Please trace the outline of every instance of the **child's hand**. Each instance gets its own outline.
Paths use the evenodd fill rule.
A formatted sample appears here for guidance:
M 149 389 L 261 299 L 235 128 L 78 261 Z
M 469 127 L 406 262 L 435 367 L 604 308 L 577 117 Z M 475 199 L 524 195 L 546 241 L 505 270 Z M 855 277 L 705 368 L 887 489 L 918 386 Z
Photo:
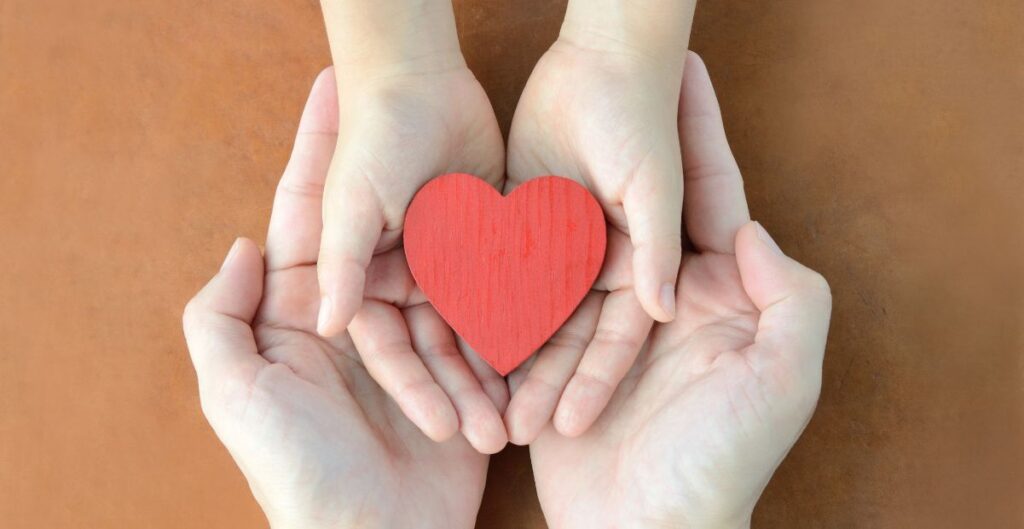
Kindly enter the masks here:
M 198 377 L 203 412 L 244 475 L 274 529 L 345 527 L 397 527 L 472 528 L 483 493 L 488 458 L 478 453 L 461 435 L 439 444 L 424 436 L 369 376 L 370 363 L 362 360 L 346 334 L 326 339 L 315 332 L 319 296 L 316 278 L 316 258 L 321 233 L 320 192 L 335 143 L 337 117 L 333 74 L 329 70 L 319 77 L 310 97 L 291 158 L 277 191 L 267 239 L 265 260 L 252 240 L 238 240 L 218 273 L 189 304 L 184 317 L 185 334 Z
M 323 213 L 324 229 L 318 262 L 318 275 L 322 300 L 317 330 L 326 336 L 343 332 L 362 304 L 367 269 L 373 256 L 400 246 L 405 211 L 414 194 L 430 179 L 452 172 L 464 172 L 476 175 L 497 187 L 504 177 L 504 149 L 501 135 L 487 96 L 471 72 L 463 65 L 439 71 L 394 74 L 379 78 L 352 79 L 352 74 L 339 73 L 338 96 L 339 130 L 337 145 L 328 175 Z
M 549 526 L 562 528 L 627 527 L 749 527 L 751 512 L 770 476 L 805 427 L 818 398 L 831 303 L 829 288 L 823 277 L 783 254 L 760 225 L 750 222 L 740 174 L 729 150 L 711 83 L 700 60 L 693 54 L 687 63 L 679 125 L 687 167 L 686 231 L 696 250 L 685 254 L 679 276 L 677 320 L 656 325 L 647 344 L 598 421 L 582 436 L 570 440 L 548 425 L 529 447 L 539 498 Z M 567 335 L 590 332 L 576 321 L 561 329 Z
M 677 126 L 680 82 L 684 63 L 685 37 L 677 48 L 652 41 L 634 46 L 594 29 L 596 24 L 617 22 L 579 20 L 603 13 L 600 5 L 572 1 L 560 38 L 538 63 L 519 102 L 509 138 L 507 190 L 535 176 L 554 174 L 573 178 L 586 185 L 602 204 L 610 224 L 608 252 L 604 269 L 591 295 L 574 317 L 588 319 L 580 334 L 560 334 L 512 377 L 513 397 L 505 418 L 511 441 L 520 444 L 529 443 L 552 416 L 556 429 L 565 435 L 581 435 L 597 417 L 632 364 L 655 319 L 666 323 L 675 316 L 675 287 L 681 252 L 681 213 L 683 198 L 683 170 Z
M 389 0 L 370 3 L 341 0 L 323 3 L 336 68 L 339 124 L 337 142 L 324 190 L 323 225 L 316 262 L 320 296 L 317 330 L 324 337 L 338 336 L 347 328 L 369 373 L 429 437 L 444 441 L 460 428 L 476 449 L 490 453 L 501 449 L 507 440 L 500 414 L 509 399 L 504 380 L 471 352 L 457 346 L 454 335 L 413 283 L 400 245 L 405 211 L 414 194 L 430 179 L 451 172 L 472 173 L 499 187 L 504 175 L 504 144 L 487 95 L 464 63 L 454 30 L 454 20 L 448 0 L 420 2 L 415 6 Z

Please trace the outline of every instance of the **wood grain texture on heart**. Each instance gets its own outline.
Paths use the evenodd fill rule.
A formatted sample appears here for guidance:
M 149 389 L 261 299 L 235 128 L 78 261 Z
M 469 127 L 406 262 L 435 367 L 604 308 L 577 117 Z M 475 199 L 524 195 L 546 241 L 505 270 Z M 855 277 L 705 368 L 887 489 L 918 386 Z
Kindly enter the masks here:
M 432 180 L 417 193 L 407 211 L 404 230 L 405 253 L 414 279 L 441 316 L 480 356 L 504 376 L 544 344 L 574 311 L 595 281 L 604 259 L 607 231 L 604 215 L 596 199 L 581 185 L 563 177 L 547 176 L 529 180 L 505 197 L 483 180 L 468 174 L 448 174 Z

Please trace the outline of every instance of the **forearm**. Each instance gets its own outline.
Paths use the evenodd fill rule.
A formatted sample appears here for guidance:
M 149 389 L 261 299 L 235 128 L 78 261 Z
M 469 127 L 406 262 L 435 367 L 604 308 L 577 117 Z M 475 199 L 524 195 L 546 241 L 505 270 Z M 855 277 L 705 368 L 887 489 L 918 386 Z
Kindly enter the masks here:
M 321 0 L 330 48 L 339 79 L 349 76 L 383 76 L 398 74 L 439 72 L 465 66 L 459 46 L 451 0 Z
M 681 71 L 689 40 L 696 0 L 570 0 L 559 39 L 577 46 L 594 50 L 630 54 L 662 64 L 669 62 L 676 64 Z

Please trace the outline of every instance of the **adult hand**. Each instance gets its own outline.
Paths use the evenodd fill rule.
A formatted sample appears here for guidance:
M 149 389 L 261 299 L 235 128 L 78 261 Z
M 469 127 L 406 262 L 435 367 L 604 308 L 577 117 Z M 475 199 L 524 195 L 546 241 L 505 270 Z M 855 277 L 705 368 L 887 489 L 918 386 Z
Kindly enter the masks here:
M 511 441 L 519 444 L 529 443 L 552 417 L 557 431 L 570 436 L 582 434 L 601 413 L 622 377 L 633 363 L 655 320 L 670 321 L 676 313 L 674 293 L 681 255 L 680 219 L 683 202 L 683 172 L 677 127 L 679 91 L 694 2 L 658 0 L 640 3 L 617 0 L 572 0 L 559 38 L 537 64 L 520 100 L 509 135 L 507 190 L 535 176 L 551 174 L 572 178 L 587 186 L 600 202 L 609 221 L 609 241 L 605 266 L 586 305 L 598 306 L 574 317 L 591 319 L 577 334 L 550 343 L 513 378 L 526 378 L 513 396 L 505 418 Z
M 319 239 L 319 256 L 311 256 L 307 262 L 316 263 L 320 296 L 317 330 L 321 336 L 334 337 L 348 329 L 369 373 L 397 402 L 412 421 L 434 440 L 445 440 L 460 429 L 480 452 L 495 453 L 508 442 L 501 416 L 509 396 L 503 379 L 457 340 L 414 285 L 400 249 L 405 210 L 416 192 L 430 179 L 451 172 L 473 173 L 497 187 L 504 177 L 504 144 L 488 97 L 466 65 L 459 49 L 450 0 L 429 0 L 411 5 L 403 0 L 333 0 L 322 4 L 336 69 L 340 127 L 324 190 L 322 235 Z M 319 193 L 319 187 L 299 190 Z
M 278 188 L 267 239 L 265 262 L 254 242 L 238 239 L 217 274 L 187 306 L 184 317 L 185 334 L 198 377 L 203 412 L 245 476 L 274 529 L 333 527 L 472 527 L 482 498 L 488 460 L 459 435 L 439 444 L 423 435 L 371 378 L 367 363 L 358 355 L 348 334 L 323 339 L 315 330 L 319 297 L 315 262 L 321 235 L 320 192 L 335 143 L 337 117 L 334 75 L 329 69 L 318 77 L 304 113 L 292 157 Z M 425 322 L 417 340 L 427 347 L 451 333 L 436 319 L 416 311 Z M 397 256 L 382 257 L 380 267 L 402 267 Z
M 656 325 L 640 356 L 617 389 L 605 412 L 586 433 L 576 438 L 563 437 L 549 424 L 530 447 L 541 506 L 551 527 L 746 527 L 761 491 L 810 418 L 820 390 L 821 368 L 831 306 L 830 291 L 823 277 L 785 256 L 759 224 L 749 221 L 740 173 L 728 147 L 713 89 L 703 63 L 692 53 L 687 61 L 679 121 L 687 190 L 685 206 L 687 234 L 696 251 L 684 254 L 676 297 L 678 316 L 672 323 Z M 587 334 L 578 321 L 562 329 L 562 335 Z M 599 311 L 597 302 L 582 305 L 581 313 Z

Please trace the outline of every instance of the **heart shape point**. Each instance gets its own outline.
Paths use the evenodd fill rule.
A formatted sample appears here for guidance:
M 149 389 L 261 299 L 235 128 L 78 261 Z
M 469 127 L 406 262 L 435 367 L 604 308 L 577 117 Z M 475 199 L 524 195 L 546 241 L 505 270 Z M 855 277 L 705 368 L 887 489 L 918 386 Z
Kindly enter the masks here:
M 605 255 L 607 229 L 603 213 L 596 199 L 581 185 L 563 177 L 549 176 L 531 179 L 505 197 L 484 181 L 470 174 L 452 173 L 432 180 L 419 190 L 407 210 L 404 229 L 404 244 L 408 265 L 417 284 L 444 320 L 486 361 L 504 377 L 542 346 L 572 314 L 596 279 Z

